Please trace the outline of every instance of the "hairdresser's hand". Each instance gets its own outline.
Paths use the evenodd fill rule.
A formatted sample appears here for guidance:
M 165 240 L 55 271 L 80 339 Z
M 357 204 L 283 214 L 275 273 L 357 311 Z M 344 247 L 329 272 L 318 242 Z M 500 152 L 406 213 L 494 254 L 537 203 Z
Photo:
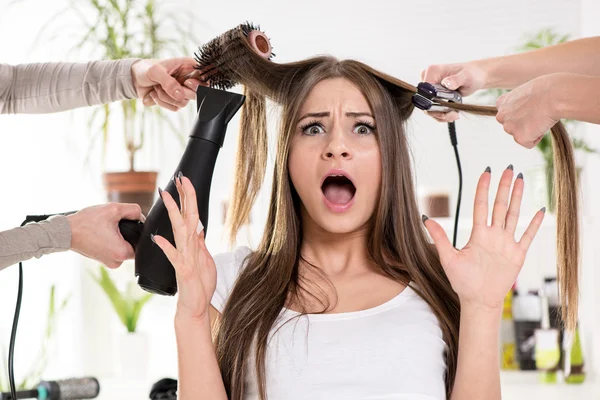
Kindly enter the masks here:
M 485 87 L 487 77 L 487 72 L 481 65 L 476 62 L 468 62 L 466 63 L 431 65 L 421 73 L 421 81 L 436 84 L 440 84 L 451 90 L 458 90 L 462 96 L 467 96 Z M 435 112 L 428 112 L 426 113 L 441 122 L 451 122 L 456 120 L 460 117 L 457 111 L 451 111 L 447 113 Z
M 201 83 L 198 79 L 192 78 L 195 69 L 196 61 L 190 57 L 184 57 L 161 60 L 140 60 L 134 63 L 131 68 L 133 81 L 138 97 L 143 99 L 143 105 L 150 106 L 155 104 L 172 111 L 176 111 L 186 106 L 189 100 L 195 99 L 195 93 L 196 89 Z
M 545 209 L 537 212 L 520 240 L 515 241 L 515 231 L 519 216 L 524 183 L 521 175 L 516 179 L 509 205 L 509 197 L 513 174 L 512 167 L 505 170 L 501 178 L 493 209 L 491 225 L 488 225 L 488 196 L 491 174 L 486 170 L 480 178 L 477 188 L 474 207 L 473 228 L 469 242 L 460 251 L 453 247 L 442 227 L 430 218 L 425 221 L 425 225 L 431 236 L 439 253 L 442 265 L 454 290 L 458 294 L 462 307 L 467 307 L 496 312 L 502 308 L 503 300 L 515 281 L 524 263 L 527 252 L 544 218 Z
M 168 212 L 173 229 L 176 248 L 163 237 L 158 235 L 151 236 L 153 240 L 163 251 L 174 267 L 177 281 L 179 294 L 177 312 L 179 316 L 188 319 L 196 319 L 209 318 L 208 311 L 211 299 L 216 288 L 216 268 L 213 258 L 207 249 L 204 239 L 204 231 L 199 219 L 195 190 L 189 179 L 185 177 L 175 179 L 181 201 L 181 211 L 172 197 L 166 190 L 160 193 Z
M 117 268 L 126 260 L 134 258 L 134 251 L 130 244 L 124 240 L 117 225 L 121 219 L 139 220 L 144 221 L 145 217 L 143 216 L 139 205 L 134 204 L 109 203 L 82 209 L 74 214 L 66 216 L 71 228 L 71 250 L 102 263 L 109 268 Z
M 519 86 L 510 92 L 503 95 L 497 100 L 496 106 L 498 110 L 496 118 L 503 126 L 504 130 L 511 135 L 517 143 L 529 149 L 535 147 L 543 137 L 560 119 L 556 110 L 556 104 L 552 92 L 553 88 L 558 87 L 562 74 L 552 74 L 539 77 Z

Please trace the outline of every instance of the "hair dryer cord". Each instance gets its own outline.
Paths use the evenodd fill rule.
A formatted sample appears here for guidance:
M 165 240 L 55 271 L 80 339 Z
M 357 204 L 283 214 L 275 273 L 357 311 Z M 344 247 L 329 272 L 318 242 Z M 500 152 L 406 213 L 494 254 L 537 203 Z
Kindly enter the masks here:
M 453 147 L 456 159 L 459 177 L 459 185 L 455 216 L 453 235 L 453 246 L 456 247 L 457 234 L 459 214 L 460 210 L 462 194 L 462 187 L 463 183 L 462 170 L 457 145 L 457 140 L 456 133 L 455 122 L 449 122 L 448 127 L 450 136 L 450 140 Z

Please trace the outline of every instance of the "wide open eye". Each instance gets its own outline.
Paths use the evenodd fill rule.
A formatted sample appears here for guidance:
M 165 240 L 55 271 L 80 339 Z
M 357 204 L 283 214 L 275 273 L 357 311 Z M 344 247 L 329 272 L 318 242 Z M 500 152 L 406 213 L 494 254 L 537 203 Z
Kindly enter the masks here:
M 322 133 L 324 133 L 324 127 L 319 122 L 313 121 L 309 123 L 301 126 L 300 128 L 303 133 L 304 134 L 313 136 Z
M 354 127 L 354 128 L 353 132 L 358 134 L 361 135 L 367 135 L 372 133 L 375 131 L 375 127 L 370 124 L 366 122 L 358 122 Z

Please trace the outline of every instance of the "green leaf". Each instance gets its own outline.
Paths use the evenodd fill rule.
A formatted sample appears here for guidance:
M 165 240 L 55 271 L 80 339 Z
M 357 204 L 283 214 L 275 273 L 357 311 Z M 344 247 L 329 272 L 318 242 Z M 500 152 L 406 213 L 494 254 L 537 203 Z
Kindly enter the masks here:
M 144 305 L 154 296 L 150 293 L 144 295 L 141 299 L 136 300 L 133 305 L 131 319 L 131 323 L 129 332 L 135 332 L 140 315 Z
M 583 139 L 577 138 L 573 138 L 572 140 L 572 144 L 575 150 L 576 149 L 581 150 L 587 153 L 597 153 L 597 150 L 593 148 L 589 147 L 589 146 Z
M 115 284 L 110 277 L 105 267 L 99 266 L 100 276 L 98 277 L 90 273 L 94 279 L 104 291 L 109 299 L 121 322 L 128 332 L 135 332 L 140 315 L 143 307 L 153 295 L 150 293 L 145 293 L 141 296 L 134 294 L 142 289 L 138 289 L 130 282 L 126 291 L 124 292 L 119 291 Z
M 96 277 L 93 273 L 92 276 L 94 279 L 104 291 L 111 303 L 119 318 L 123 324 L 127 325 L 128 308 L 129 306 L 125 301 L 121 293 L 117 288 L 107 272 L 105 267 L 99 267 L 100 277 Z

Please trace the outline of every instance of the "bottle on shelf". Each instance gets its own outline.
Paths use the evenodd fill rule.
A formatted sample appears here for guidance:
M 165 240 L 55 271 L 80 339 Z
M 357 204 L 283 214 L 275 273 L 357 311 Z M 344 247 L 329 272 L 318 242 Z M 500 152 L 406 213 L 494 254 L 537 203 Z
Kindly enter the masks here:
M 517 358 L 516 346 L 515 327 L 513 317 L 513 297 L 516 284 L 514 284 L 510 291 L 507 294 L 504 300 L 500 330 L 501 354 L 501 370 L 519 370 L 519 365 Z

